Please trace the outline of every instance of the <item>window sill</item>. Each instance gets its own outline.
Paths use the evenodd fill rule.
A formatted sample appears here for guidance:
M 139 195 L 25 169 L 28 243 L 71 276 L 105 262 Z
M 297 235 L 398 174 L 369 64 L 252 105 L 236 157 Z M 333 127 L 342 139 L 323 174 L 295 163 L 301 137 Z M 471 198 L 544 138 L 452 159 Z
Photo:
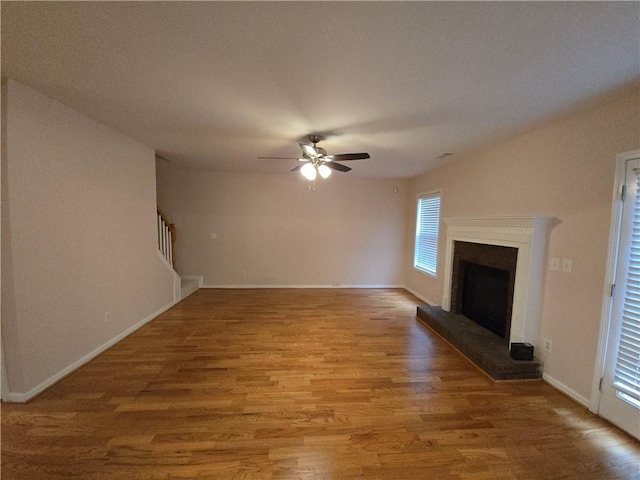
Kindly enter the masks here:
M 435 278 L 437 277 L 437 273 L 418 267 L 420 266 L 413 266 L 414 270 L 429 276 Z

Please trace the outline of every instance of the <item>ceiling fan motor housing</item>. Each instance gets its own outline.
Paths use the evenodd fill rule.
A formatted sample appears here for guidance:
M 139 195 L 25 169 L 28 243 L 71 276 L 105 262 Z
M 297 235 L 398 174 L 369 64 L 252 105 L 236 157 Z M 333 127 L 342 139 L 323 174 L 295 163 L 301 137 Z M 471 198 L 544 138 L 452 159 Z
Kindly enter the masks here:
M 309 140 L 314 144 L 314 147 L 316 143 L 318 143 L 323 140 L 323 137 L 317 134 L 310 134 L 309 136 Z

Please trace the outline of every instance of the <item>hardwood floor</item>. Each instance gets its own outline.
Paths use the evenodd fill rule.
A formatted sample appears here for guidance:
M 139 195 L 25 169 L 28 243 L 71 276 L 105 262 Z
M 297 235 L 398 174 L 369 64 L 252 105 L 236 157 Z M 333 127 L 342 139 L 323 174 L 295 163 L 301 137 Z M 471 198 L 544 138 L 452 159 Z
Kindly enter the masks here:
M 2 405 L 2 479 L 426 479 L 441 480 L 640 479 L 640 444 L 541 381 L 493 383 L 414 317 L 419 300 L 401 290 L 200 290 L 27 404 Z

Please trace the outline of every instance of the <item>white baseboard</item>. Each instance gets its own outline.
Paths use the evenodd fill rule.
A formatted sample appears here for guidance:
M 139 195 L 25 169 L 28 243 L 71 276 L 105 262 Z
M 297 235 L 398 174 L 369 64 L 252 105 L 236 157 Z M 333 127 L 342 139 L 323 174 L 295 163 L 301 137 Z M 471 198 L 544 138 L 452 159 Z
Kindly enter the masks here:
M 432 301 L 418 293 L 411 289 L 405 286 L 406 287 L 403 287 L 407 292 L 421 300 L 430 306 L 438 306 L 438 304 L 437 303 Z
M 99 355 L 152 320 L 176 304 L 176 302 L 172 302 L 153 313 L 111 339 L 105 343 L 54 375 L 39 384 L 27 392 L 8 392 L 5 396 L 3 393 L 2 400 L 15 403 L 25 403 L 80 367 L 84 365 Z
M 589 408 L 590 404 L 590 399 L 583 396 L 546 373 L 543 373 L 543 380 L 578 403 L 588 408 Z
M 208 289 L 371 289 L 396 288 L 405 288 L 401 285 L 340 285 L 336 286 L 332 285 L 202 285 L 201 288 Z

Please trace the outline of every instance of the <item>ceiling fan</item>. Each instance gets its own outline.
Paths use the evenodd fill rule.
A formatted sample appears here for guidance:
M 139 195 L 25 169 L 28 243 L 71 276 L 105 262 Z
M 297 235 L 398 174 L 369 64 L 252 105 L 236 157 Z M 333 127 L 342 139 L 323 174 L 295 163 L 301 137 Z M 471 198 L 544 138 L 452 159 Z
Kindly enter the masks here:
M 308 139 L 313 145 L 299 143 L 302 153 L 302 157 L 257 157 L 260 159 L 286 159 L 297 160 L 301 163 L 290 171 L 300 171 L 304 177 L 311 181 L 315 180 L 318 174 L 323 178 L 328 178 L 332 170 L 343 172 L 347 172 L 352 169 L 335 161 L 347 161 L 365 159 L 371 158 L 368 153 L 352 153 L 328 155 L 325 149 L 317 146 L 317 143 L 324 139 L 321 135 L 311 134 Z

